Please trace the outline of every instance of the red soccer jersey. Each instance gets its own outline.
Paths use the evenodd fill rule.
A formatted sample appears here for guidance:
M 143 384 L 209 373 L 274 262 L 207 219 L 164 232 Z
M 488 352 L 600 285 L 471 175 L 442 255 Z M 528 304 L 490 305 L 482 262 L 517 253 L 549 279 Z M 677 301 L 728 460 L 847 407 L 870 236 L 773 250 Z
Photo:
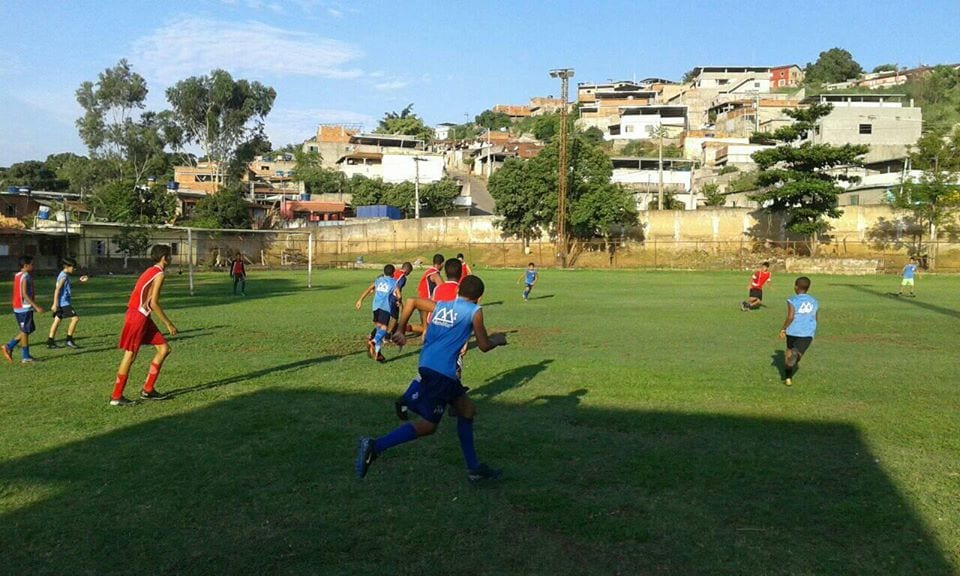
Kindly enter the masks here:
M 439 272 L 438 268 L 431 266 L 425 271 L 418 284 L 418 297 L 423 298 L 432 298 L 432 291 L 436 289 L 435 285 L 431 291 L 431 284 L 428 280 L 430 276 Z
M 34 297 L 33 291 L 33 287 L 29 273 L 25 271 L 21 271 L 16 274 L 14 278 L 13 285 L 12 304 L 14 311 L 19 311 L 25 309 L 29 309 L 30 305 L 26 301 L 23 295 L 29 295 L 30 299 Z
M 750 287 L 751 289 L 755 289 L 762 290 L 765 283 L 769 281 L 771 275 L 770 271 L 758 270 L 751 276 Z
M 471 275 L 471 271 L 469 265 L 465 262 L 462 263 L 462 268 L 461 281 L 467 276 Z
M 453 281 L 446 281 L 446 282 L 437 287 L 434 293 L 433 298 L 434 302 L 452 301 L 457 299 L 459 287 L 459 282 Z
M 149 316 L 152 311 L 150 300 L 150 293 L 154 281 L 164 273 L 163 268 L 155 264 L 142 273 L 137 282 L 128 302 L 128 310 L 136 310 L 145 316 Z
M 242 259 L 238 259 L 233 261 L 232 268 L 232 273 L 234 276 L 245 275 L 245 267 L 244 263 Z

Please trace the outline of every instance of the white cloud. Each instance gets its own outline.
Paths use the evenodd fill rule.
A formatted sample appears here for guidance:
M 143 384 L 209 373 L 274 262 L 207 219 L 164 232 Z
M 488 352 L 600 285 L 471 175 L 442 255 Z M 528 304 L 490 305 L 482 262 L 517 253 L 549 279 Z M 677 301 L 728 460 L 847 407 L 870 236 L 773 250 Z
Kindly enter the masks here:
M 363 75 L 363 70 L 351 66 L 352 62 L 363 57 L 363 51 L 350 44 L 304 32 L 296 32 L 256 22 L 239 23 L 183 17 L 171 22 L 147 36 L 135 41 L 131 61 L 136 62 L 147 78 L 169 85 L 188 76 L 208 73 L 214 69 L 220 68 L 239 75 L 270 75 L 279 76 L 294 75 L 338 79 L 358 78 Z
M 374 88 L 380 91 L 395 91 L 404 88 L 410 84 L 410 81 L 400 80 L 394 80 L 390 81 L 384 82 L 374 84 Z
M 366 114 L 343 110 L 317 108 L 299 109 L 281 109 L 273 109 L 265 120 L 265 129 L 272 144 L 277 147 L 292 143 L 300 143 L 316 135 L 317 126 L 321 124 L 338 124 L 361 125 L 367 130 L 371 130 L 377 123 L 374 118 Z

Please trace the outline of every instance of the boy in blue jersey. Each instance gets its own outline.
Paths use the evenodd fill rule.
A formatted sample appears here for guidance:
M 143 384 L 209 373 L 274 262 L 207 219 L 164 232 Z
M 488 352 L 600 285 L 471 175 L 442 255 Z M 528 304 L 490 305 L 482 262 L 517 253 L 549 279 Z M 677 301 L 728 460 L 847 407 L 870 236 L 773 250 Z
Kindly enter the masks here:
M 785 364 L 785 385 L 791 386 L 794 373 L 801 358 L 811 344 L 817 328 L 819 305 L 818 301 L 807 293 L 811 283 L 809 277 L 799 277 L 795 282 L 795 295 L 787 300 L 788 309 L 786 318 L 779 336 L 786 339 Z
M 915 258 L 911 257 L 908 262 L 904 267 L 900 275 L 902 279 L 897 295 L 902 296 L 904 287 L 908 286 L 910 291 L 909 296 L 911 297 L 915 297 L 914 287 L 915 283 L 915 278 L 918 274 L 918 267 Z
M 55 337 L 59 326 L 62 320 L 69 318 L 70 322 L 67 328 L 65 346 L 72 348 L 77 347 L 74 341 L 74 336 L 79 319 L 78 315 L 72 306 L 72 289 L 70 277 L 74 272 L 76 267 L 76 260 L 70 257 L 65 257 L 62 262 L 63 268 L 57 278 L 53 303 L 51 309 L 55 317 L 49 332 L 47 343 L 47 347 L 51 349 L 57 348 Z M 84 275 L 78 279 L 82 283 L 86 282 L 88 277 Z
M 368 340 L 368 352 L 371 358 L 379 362 L 386 361 L 381 352 L 383 340 L 386 335 L 391 318 L 391 311 L 399 296 L 399 291 L 397 287 L 397 281 L 394 277 L 395 267 L 391 264 L 386 264 L 383 270 L 383 274 L 374 279 L 373 283 L 368 287 L 357 301 L 355 306 L 357 311 L 361 309 L 363 300 L 370 294 L 374 294 L 373 301 L 374 336 Z
M 457 377 L 457 362 L 462 348 L 471 335 L 475 335 L 478 348 L 484 353 L 506 343 L 505 335 L 499 333 L 488 335 L 485 327 L 481 308 L 477 302 L 483 294 L 484 286 L 480 277 L 467 276 L 460 285 L 459 295 L 455 300 L 436 302 L 426 299 L 411 299 L 406 302 L 400 318 L 401 325 L 406 325 L 415 309 L 430 313 L 430 320 L 425 333 L 419 361 L 419 376 L 412 381 L 403 397 L 404 403 L 423 419 L 405 423 L 388 434 L 377 439 L 366 437 L 360 439 L 355 468 L 357 478 L 364 478 L 373 460 L 385 451 L 400 444 L 433 434 L 441 420 L 447 405 L 453 405 L 457 412 L 457 432 L 466 465 L 468 482 L 475 484 L 499 478 L 502 472 L 479 462 L 473 441 L 473 423 L 476 413 L 475 405 L 466 394 L 466 389 Z M 396 344 L 403 344 L 405 340 L 402 330 L 393 337 Z
M 525 283 L 525 288 L 522 295 L 525 302 L 529 300 L 529 295 L 532 289 L 537 282 L 539 277 L 539 272 L 536 270 L 534 262 L 530 262 L 522 277 Z

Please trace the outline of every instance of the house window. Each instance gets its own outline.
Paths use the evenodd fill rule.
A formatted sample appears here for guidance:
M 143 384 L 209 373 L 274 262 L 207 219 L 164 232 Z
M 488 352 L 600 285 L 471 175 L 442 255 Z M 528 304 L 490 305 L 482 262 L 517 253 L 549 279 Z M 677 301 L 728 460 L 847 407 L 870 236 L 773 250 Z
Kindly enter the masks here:
M 778 86 L 782 87 L 783 86 L 785 85 L 785 80 L 781 79 L 778 82 Z
M 859 204 L 859 194 L 851 194 L 849 197 L 849 205 L 854 206 L 860 205 Z
M 630 125 L 626 125 L 625 127 L 624 125 L 624 132 L 627 133 L 632 133 L 634 130 L 634 126 Z
M 174 255 L 178 255 L 179 253 L 179 245 L 177 242 L 173 242 L 170 244 L 171 248 L 171 254 Z
M 105 249 L 105 244 L 103 240 L 94 240 L 92 244 L 92 251 L 95 255 L 100 256 L 104 255 Z
M 859 124 L 859 134 L 862 135 L 868 135 L 872 134 L 872 124 Z
M 12 204 L 6 204 L 4 207 L 4 216 L 11 217 L 16 217 L 16 207 Z
M 270 166 L 266 165 L 261 165 L 260 168 L 261 171 L 268 171 L 270 170 Z
M 760 88 L 760 82 L 754 82 L 754 88 Z

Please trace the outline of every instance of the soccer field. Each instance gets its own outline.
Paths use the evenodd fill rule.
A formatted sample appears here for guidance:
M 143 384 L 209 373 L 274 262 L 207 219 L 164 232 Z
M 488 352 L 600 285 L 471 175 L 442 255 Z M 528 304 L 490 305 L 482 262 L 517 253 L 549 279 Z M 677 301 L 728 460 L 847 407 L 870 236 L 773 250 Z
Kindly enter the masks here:
M 387 451 L 363 480 L 353 478 L 357 437 L 382 435 L 398 425 L 392 404 L 416 372 L 419 341 L 384 348 L 388 361 L 379 365 L 366 356 L 365 338 L 371 329 L 369 299 L 359 313 L 352 306 L 376 272 L 344 270 L 315 272 L 313 289 L 305 288 L 305 273 L 251 272 L 246 298 L 232 297 L 228 275 L 200 274 L 195 297 L 188 296 L 186 275 L 169 274 L 161 302 L 180 331 L 156 386 L 173 399 L 123 408 L 107 406 L 121 352 L 115 347 L 133 277 L 96 277 L 74 288 L 79 351 L 45 349 L 50 313 L 39 319 L 31 350 L 39 363 L 0 363 L 0 574 L 679 574 L 957 574 L 960 567 L 960 431 L 957 339 L 960 316 L 960 278 L 922 276 L 915 299 L 896 298 L 897 277 L 812 276 L 811 293 L 821 302 L 820 329 L 790 388 L 780 381 L 783 344 L 778 338 L 794 277 L 779 273 L 765 289 L 766 308 L 741 313 L 749 273 L 545 270 L 528 303 L 521 302 L 520 270 L 478 270 L 488 286 L 482 303 L 488 329 L 507 332 L 509 345 L 485 354 L 473 349 L 465 360 L 464 380 L 477 404 L 476 443 L 480 460 L 505 469 L 502 482 L 478 489 L 467 484 L 454 423 L 444 421 L 436 435 Z M 126 396 L 136 396 L 153 350 L 145 348 L 132 369 Z M 38 302 L 47 309 L 53 294 L 53 276 L 37 280 Z M 0 334 L 8 342 L 16 327 L 5 299 Z M 4 280 L 0 292 L 7 299 L 11 282 Z

